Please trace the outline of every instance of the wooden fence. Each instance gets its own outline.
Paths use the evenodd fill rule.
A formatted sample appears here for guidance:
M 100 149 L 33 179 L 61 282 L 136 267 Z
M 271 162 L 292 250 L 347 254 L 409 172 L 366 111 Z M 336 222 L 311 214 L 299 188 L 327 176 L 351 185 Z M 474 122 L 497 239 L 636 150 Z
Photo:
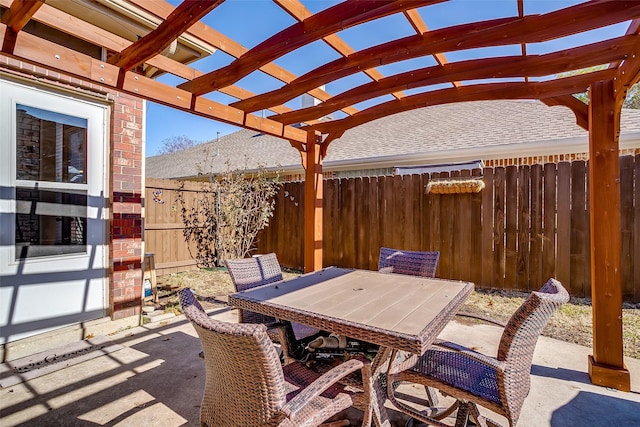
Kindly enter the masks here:
M 550 277 L 555 277 L 567 287 L 573 296 L 588 297 L 590 293 L 590 272 L 588 171 L 586 161 L 530 166 L 509 166 L 447 174 L 369 177 L 324 180 L 324 265 L 377 269 L 379 248 L 383 246 L 413 250 L 438 250 L 441 254 L 436 273 L 438 277 L 473 281 L 480 288 L 509 289 L 525 291 L 536 290 Z M 180 214 L 175 194 L 177 182 L 148 179 L 145 236 L 148 252 L 156 252 L 156 265 L 161 273 L 194 267 L 182 238 Z M 640 155 L 620 157 L 621 183 L 622 279 L 624 300 L 640 302 Z M 258 253 L 275 252 L 283 266 L 301 270 L 303 263 L 303 182 L 284 184 L 278 196 L 274 215 L 268 228 L 259 234 Z M 483 179 L 485 187 L 480 193 L 438 195 L 424 191 L 429 181 L 473 176 Z M 197 184 L 190 184 L 188 197 L 197 197 Z M 163 204 L 152 200 L 160 189 Z

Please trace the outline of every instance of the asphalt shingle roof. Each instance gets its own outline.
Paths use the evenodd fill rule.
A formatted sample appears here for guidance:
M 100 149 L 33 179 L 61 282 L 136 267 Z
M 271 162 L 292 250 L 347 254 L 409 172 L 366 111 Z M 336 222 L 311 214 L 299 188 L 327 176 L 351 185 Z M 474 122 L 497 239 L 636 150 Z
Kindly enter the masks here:
M 385 117 L 349 130 L 339 139 L 331 142 L 324 162 L 352 160 L 423 153 L 427 155 L 440 151 L 498 146 L 511 146 L 520 144 L 579 138 L 588 138 L 588 133 L 576 124 L 574 114 L 566 107 L 549 107 L 538 101 L 507 100 L 447 104 L 419 109 Z M 244 129 L 208 143 L 180 152 L 146 158 L 146 177 L 181 178 L 195 176 L 209 164 L 208 171 L 220 172 L 226 169 L 228 161 L 231 168 L 256 168 L 260 165 L 269 168 L 301 168 L 301 155 L 286 140 Z M 640 132 L 640 110 L 624 110 L 622 115 L 621 134 Z

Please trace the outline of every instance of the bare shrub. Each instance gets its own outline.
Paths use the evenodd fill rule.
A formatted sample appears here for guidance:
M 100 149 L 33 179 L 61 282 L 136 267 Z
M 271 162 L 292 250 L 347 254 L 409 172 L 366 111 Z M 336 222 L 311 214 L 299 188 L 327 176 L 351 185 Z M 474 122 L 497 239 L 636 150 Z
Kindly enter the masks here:
M 182 191 L 178 191 L 178 198 L 181 208 L 181 214 L 184 225 L 184 237 L 189 246 L 191 255 L 196 261 L 199 268 L 221 266 L 226 259 L 242 258 L 255 249 L 255 239 L 259 231 L 267 226 L 273 214 L 275 203 L 274 197 L 277 193 L 280 185 L 277 179 L 269 175 L 263 167 L 249 173 L 246 166 L 242 169 L 232 169 L 227 162 L 227 171 L 218 175 L 208 173 L 209 182 L 204 184 L 201 192 L 193 205 L 189 206 L 185 199 Z

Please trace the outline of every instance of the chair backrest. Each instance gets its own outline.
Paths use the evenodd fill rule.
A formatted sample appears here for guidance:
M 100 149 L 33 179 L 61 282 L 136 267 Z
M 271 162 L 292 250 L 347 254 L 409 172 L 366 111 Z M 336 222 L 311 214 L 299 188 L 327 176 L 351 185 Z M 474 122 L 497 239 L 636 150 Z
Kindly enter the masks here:
M 219 321 L 209 317 L 195 298 L 190 289 L 186 288 L 178 291 L 179 300 L 184 314 L 194 327 L 202 343 L 206 368 L 206 380 L 200 416 L 201 425 L 214 426 L 253 426 L 274 423 L 282 415 L 276 412 L 286 403 L 285 382 L 280 360 L 263 324 L 238 324 Z
M 238 292 L 259 286 L 279 281 L 283 279 L 282 271 L 275 253 L 270 253 L 249 258 L 225 260 L 225 263 L 235 288 Z M 274 318 L 269 316 L 244 310 L 238 310 L 239 318 L 239 323 L 260 323 L 267 324 L 275 322 Z
M 419 252 L 421 251 L 408 251 L 381 247 L 379 261 L 379 271 L 386 273 L 394 273 L 427 277 L 434 277 L 440 252 L 436 251 Z
M 241 291 L 262 285 L 282 280 L 283 277 L 281 268 L 275 253 L 270 253 L 249 258 L 226 260 L 225 263 L 233 281 L 236 291 Z
M 528 394 L 530 386 L 530 372 L 533 355 L 538 338 L 548 321 L 556 310 L 563 304 L 569 301 L 569 295 L 565 288 L 556 279 L 550 279 L 537 291 L 532 292 L 511 317 L 503 332 L 498 349 L 497 359 L 505 362 L 504 377 L 504 388 L 501 392 L 503 404 L 513 419 L 517 420 L 524 400 Z

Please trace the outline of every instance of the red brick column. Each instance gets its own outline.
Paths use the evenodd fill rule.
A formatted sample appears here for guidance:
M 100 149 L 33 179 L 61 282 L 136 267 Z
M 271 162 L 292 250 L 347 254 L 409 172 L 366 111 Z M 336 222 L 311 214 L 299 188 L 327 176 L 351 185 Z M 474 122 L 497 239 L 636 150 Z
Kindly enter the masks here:
M 143 166 L 143 134 L 142 130 L 143 116 L 142 100 L 121 94 L 115 96 L 112 118 L 111 157 L 111 178 L 110 182 L 112 206 L 111 241 L 111 255 L 113 268 L 110 305 L 113 320 L 140 314 L 142 297 L 142 274 L 141 267 L 143 245 L 142 240 L 143 234 L 142 211 L 143 189 L 142 184 Z

